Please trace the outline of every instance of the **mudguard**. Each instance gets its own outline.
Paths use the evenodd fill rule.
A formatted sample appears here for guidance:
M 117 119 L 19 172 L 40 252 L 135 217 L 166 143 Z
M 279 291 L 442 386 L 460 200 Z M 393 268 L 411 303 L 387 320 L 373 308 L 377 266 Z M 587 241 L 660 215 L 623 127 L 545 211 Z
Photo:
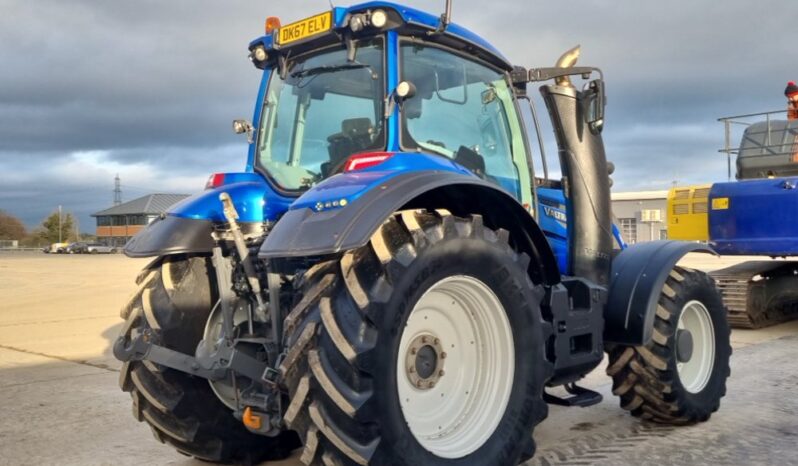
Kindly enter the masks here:
M 128 241 L 123 250 L 127 256 L 136 258 L 185 253 L 201 253 L 211 251 L 214 246 L 214 242 L 211 236 L 213 225 L 211 221 L 185 218 L 172 215 L 165 215 L 158 218 Z
M 631 245 L 619 253 L 612 262 L 609 295 L 604 314 L 605 318 L 604 338 L 606 342 L 628 345 L 642 345 L 648 343 L 652 337 L 654 320 L 658 299 L 663 286 L 670 272 L 680 259 L 689 252 L 700 252 L 716 254 L 712 249 L 703 244 L 672 241 L 654 241 Z
M 226 222 L 219 196 L 223 192 L 230 194 L 236 208 L 242 228 L 246 229 L 248 224 L 261 225 L 265 222 L 274 221 L 287 209 L 293 199 L 279 195 L 258 173 L 225 173 L 222 185 L 190 197 L 171 207 L 169 211 L 154 221 L 130 240 L 124 248 L 124 253 L 130 257 L 149 257 L 169 254 L 210 252 L 214 245 L 211 235 L 215 223 Z
M 364 246 L 381 224 L 395 212 L 402 209 L 419 208 L 435 209 L 445 208 L 455 215 L 481 214 L 486 224 L 494 228 L 503 228 L 509 231 L 518 248 L 529 255 L 537 269 L 530 269 L 530 274 L 548 284 L 559 283 L 560 275 L 555 257 L 541 229 L 524 207 L 511 195 L 494 184 L 471 175 L 449 171 L 429 170 L 404 173 L 387 177 L 342 207 L 328 209 L 321 203 L 315 204 L 300 198 L 273 228 L 263 244 L 259 253 L 261 259 L 295 258 L 333 254 Z

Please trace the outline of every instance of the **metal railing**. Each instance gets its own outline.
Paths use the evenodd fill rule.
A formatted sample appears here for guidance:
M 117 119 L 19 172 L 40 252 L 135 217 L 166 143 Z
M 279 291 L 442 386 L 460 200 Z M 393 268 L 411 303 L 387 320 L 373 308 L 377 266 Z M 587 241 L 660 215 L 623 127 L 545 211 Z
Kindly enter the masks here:
M 765 145 L 759 147 L 770 151 L 777 148 L 781 150 L 784 144 L 772 145 L 771 136 L 772 129 L 771 124 L 772 120 L 771 116 L 786 114 L 787 110 L 770 111 L 738 115 L 719 118 L 718 121 L 724 123 L 724 140 L 725 138 L 724 148 L 718 150 L 718 152 L 727 154 L 727 176 L 730 181 L 732 178 L 732 155 L 736 156 L 740 154 L 742 147 L 732 147 L 731 142 L 732 125 L 750 126 L 754 123 L 739 120 L 757 117 L 765 117 L 767 125 L 767 132 L 765 138 Z M 773 151 L 770 155 L 784 155 L 791 153 Z

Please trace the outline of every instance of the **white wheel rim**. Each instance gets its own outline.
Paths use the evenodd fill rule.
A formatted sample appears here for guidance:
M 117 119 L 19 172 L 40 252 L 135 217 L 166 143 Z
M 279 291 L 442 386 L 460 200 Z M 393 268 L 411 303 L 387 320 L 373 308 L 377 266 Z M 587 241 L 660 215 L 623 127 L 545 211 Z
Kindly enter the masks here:
M 401 338 L 397 360 L 397 386 L 400 403 L 406 423 L 418 442 L 431 453 L 443 458 L 461 458 L 477 450 L 490 438 L 504 415 L 509 400 L 514 378 L 514 342 L 510 324 L 500 300 L 486 284 L 472 277 L 459 275 L 449 277 L 434 284 L 418 301 L 409 316 Z M 438 340 L 443 352 L 442 365 L 443 375 L 438 372 L 424 380 L 435 381 L 434 386 L 420 388 L 413 383 L 414 378 L 408 368 L 408 354 L 423 335 Z
M 677 369 L 680 380 L 684 388 L 691 393 L 697 393 L 703 390 L 709 381 L 714 364 L 715 350 L 714 327 L 709 312 L 703 303 L 694 300 L 689 302 L 683 307 L 677 326 L 678 330 L 689 331 L 692 336 L 693 346 L 692 354 L 688 361 L 680 362 L 677 358 Z

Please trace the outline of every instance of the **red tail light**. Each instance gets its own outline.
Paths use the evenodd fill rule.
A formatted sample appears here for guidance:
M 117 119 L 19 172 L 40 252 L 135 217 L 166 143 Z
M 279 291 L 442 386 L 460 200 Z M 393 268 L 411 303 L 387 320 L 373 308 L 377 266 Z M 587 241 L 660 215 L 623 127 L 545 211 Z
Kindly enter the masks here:
M 347 161 L 344 167 L 344 172 L 347 172 L 361 170 L 381 163 L 394 155 L 394 153 L 386 152 L 371 152 L 367 153 L 364 153 L 352 155 Z
M 211 175 L 205 185 L 205 189 L 212 189 L 224 185 L 225 175 L 224 173 L 217 173 Z

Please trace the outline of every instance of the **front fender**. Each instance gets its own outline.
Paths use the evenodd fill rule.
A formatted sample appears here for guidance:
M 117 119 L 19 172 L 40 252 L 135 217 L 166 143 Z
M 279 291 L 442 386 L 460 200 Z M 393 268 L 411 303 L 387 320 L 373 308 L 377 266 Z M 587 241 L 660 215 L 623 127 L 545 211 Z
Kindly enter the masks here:
M 612 261 L 611 278 L 608 301 L 604 311 L 605 321 L 604 339 L 608 342 L 629 345 L 643 345 L 649 342 L 652 336 L 654 319 L 659 296 L 669 274 L 673 268 L 683 256 L 690 252 L 716 253 L 704 244 L 672 241 L 654 241 L 630 245 L 619 253 Z
M 123 250 L 128 257 L 138 258 L 187 253 L 203 253 L 210 252 L 215 245 L 211 235 L 213 228 L 213 223 L 208 220 L 200 220 L 180 217 L 172 215 L 166 215 L 156 219 L 145 228 L 128 241 Z
M 123 252 L 130 257 L 149 257 L 169 254 L 210 252 L 214 245 L 211 235 L 215 223 L 226 222 L 219 196 L 223 192 L 230 194 L 239 216 L 242 227 L 246 228 L 246 224 L 261 224 L 266 221 L 274 221 L 287 209 L 292 199 L 281 196 L 257 173 L 224 173 L 226 183 L 220 186 L 190 197 L 172 206 L 169 211 L 151 223 L 128 242 Z
M 258 173 L 224 173 L 225 184 L 190 197 L 171 207 L 167 213 L 170 215 L 198 220 L 208 220 L 212 222 L 226 222 L 219 196 L 223 192 L 227 192 L 231 197 L 239 215 L 239 221 L 251 223 L 269 221 L 276 221 L 282 213 L 286 211 L 294 199 L 282 196 L 278 193 Z

